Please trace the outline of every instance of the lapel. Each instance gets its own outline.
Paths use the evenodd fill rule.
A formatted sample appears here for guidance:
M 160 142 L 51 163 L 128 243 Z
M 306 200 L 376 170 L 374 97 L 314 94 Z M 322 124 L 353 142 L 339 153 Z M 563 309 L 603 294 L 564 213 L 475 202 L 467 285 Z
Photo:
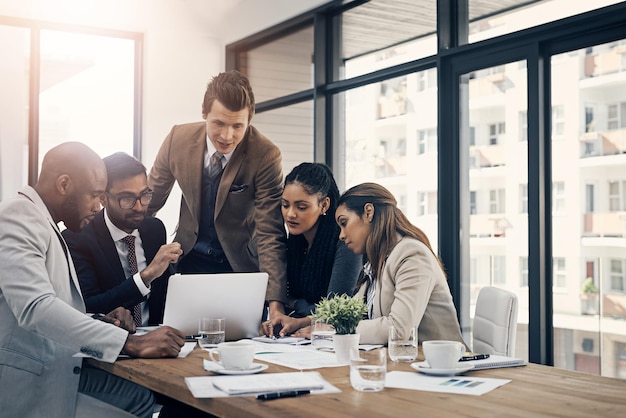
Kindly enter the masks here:
M 77 276 L 68 246 L 63 238 L 56 222 L 55 222 L 46 205 L 37 192 L 30 186 L 26 186 L 18 192 L 27 198 L 41 210 L 42 210 L 48 220 L 50 226 L 58 238 L 63 252 L 68 263 L 69 274 L 74 285 L 72 290 L 75 294 L 82 305 L 82 309 L 84 310 L 84 305 Z
M 242 165 L 245 160 L 250 139 L 250 133 L 251 127 L 249 127 L 245 137 L 237 147 L 225 168 L 221 178 L 216 198 L 214 218 L 218 215 L 223 207 L 234 180 Z
M 82 302 L 82 293 L 80 290 L 80 286 L 72 257 L 68 247 L 57 225 L 51 222 L 52 227 L 59 240 L 65 254 L 65 256 L 68 262 L 68 267 L 70 276 L 74 285 L 74 290 L 78 290 L 78 294 Z
M 202 180 L 204 165 L 204 155 L 206 151 L 206 125 L 203 124 L 203 128 L 192 138 L 190 146 L 184 148 L 184 150 L 181 154 L 182 158 L 180 162 L 183 167 L 187 167 L 186 174 L 186 181 L 178 184 L 189 184 L 188 190 L 182 190 L 184 199 L 187 199 L 189 208 L 191 208 L 193 217 L 199 222 L 201 210 L 201 205 L 202 199 L 201 195 L 202 189 Z
M 147 225 L 147 217 L 141 224 L 138 229 L 141 239 L 145 257 L 146 257 L 146 263 L 149 264 L 151 263 L 153 259 L 161 245 L 156 238 Z
M 106 260 L 106 263 L 113 272 L 113 277 L 124 278 L 125 274 L 114 242 L 104 220 L 104 210 L 101 210 L 94 218 L 92 222 L 97 244 L 100 248 Z M 119 279 L 118 283 L 122 281 Z

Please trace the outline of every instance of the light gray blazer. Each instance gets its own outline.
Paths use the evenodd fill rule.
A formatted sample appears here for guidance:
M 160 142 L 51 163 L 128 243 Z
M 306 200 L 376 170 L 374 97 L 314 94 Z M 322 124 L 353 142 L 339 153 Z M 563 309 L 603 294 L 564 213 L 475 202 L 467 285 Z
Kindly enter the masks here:
M 19 198 L 0 203 L 0 415 L 15 417 L 74 417 L 75 407 L 82 364 L 82 359 L 72 356 L 79 351 L 107 362 L 114 362 L 125 343 L 128 333 L 123 329 L 92 319 L 84 313 L 85 309 L 73 263 L 66 256 L 61 243 L 61 235 L 46 206 L 33 188 L 25 187 L 19 193 Z
M 377 289 L 373 307 L 375 319 L 362 320 L 356 329 L 360 336 L 360 344 L 387 344 L 389 325 L 404 327 L 417 325 L 419 342 L 436 339 L 463 341 L 454 305 L 447 281 L 435 257 L 426 245 L 415 239 L 408 237 L 403 237 L 392 250 L 383 267 L 382 276 L 377 282 Z M 355 297 L 363 298 L 366 290 L 365 283 Z

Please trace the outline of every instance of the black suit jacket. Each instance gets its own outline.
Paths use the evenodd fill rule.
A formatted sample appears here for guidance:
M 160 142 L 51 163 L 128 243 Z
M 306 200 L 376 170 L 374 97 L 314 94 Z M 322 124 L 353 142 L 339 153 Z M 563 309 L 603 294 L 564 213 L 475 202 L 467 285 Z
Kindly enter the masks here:
M 113 240 L 105 223 L 103 209 L 95 217 L 79 234 L 68 230 L 63 231 L 63 235 L 69 247 L 76 269 L 87 312 L 98 313 L 107 313 L 120 306 L 130 309 L 144 300 L 134 281 L 128 279 L 125 275 Z M 158 218 L 146 217 L 138 229 L 148 265 L 152 261 L 158 250 L 166 241 L 166 233 L 164 225 Z M 168 268 L 164 274 L 151 283 L 151 292 L 148 299 L 150 325 L 156 325 L 162 323 L 167 284 L 171 272 Z

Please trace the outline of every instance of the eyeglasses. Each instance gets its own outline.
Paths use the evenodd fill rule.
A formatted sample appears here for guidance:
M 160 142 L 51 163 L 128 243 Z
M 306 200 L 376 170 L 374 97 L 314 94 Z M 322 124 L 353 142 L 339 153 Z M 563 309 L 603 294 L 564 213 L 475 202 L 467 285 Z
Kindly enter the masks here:
M 121 209 L 132 209 L 135 205 L 138 200 L 142 206 L 147 206 L 151 202 L 153 195 L 153 191 L 149 191 L 143 193 L 138 196 L 119 196 L 115 195 L 105 192 L 106 195 L 116 198 Z

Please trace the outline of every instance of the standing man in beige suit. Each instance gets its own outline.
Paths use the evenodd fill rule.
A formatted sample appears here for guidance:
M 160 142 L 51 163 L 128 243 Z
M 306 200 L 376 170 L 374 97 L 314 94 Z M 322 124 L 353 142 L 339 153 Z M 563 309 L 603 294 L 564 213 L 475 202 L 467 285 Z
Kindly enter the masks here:
M 282 168 L 280 151 L 273 143 L 250 124 L 255 110 L 254 96 L 248 79 L 236 70 L 218 74 L 208 84 L 202 105 L 202 116 L 205 121 L 174 126 L 162 144 L 150 173 L 148 182 L 154 193 L 149 208 L 150 215 L 163 207 L 176 181 L 182 192 L 179 220 L 175 240 L 181 244 L 184 254 L 177 266 L 177 271 L 183 273 L 206 273 L 263 271 L 270 275 L 266 298 L 269 303 L 270 317 L 283 312 L 286 299 L 286 238 L 280 210 L 282 187 Z

